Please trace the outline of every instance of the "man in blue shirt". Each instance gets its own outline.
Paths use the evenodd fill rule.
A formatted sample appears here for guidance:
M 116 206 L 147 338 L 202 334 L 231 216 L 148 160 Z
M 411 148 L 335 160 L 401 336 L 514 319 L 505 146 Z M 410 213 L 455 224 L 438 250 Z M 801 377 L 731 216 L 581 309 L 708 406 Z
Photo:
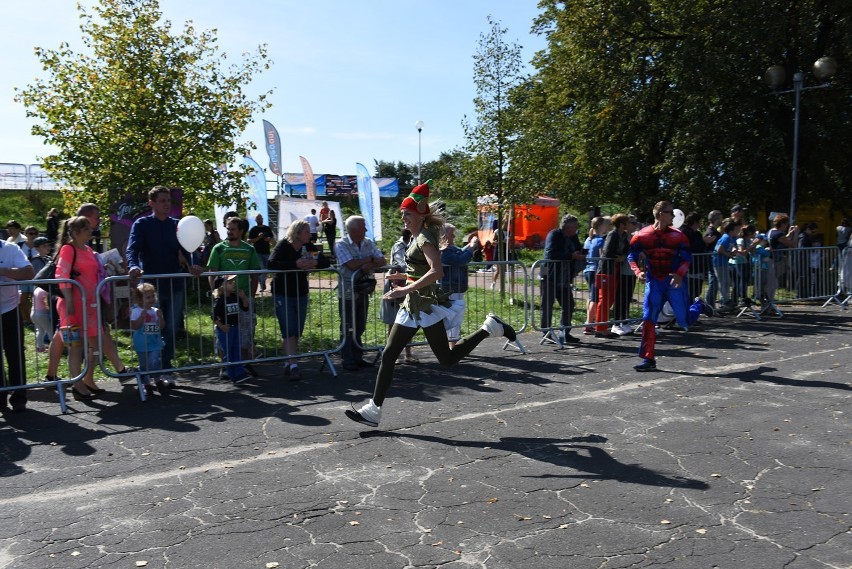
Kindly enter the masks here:
M 163 186 L 154 186 L 148 194 L 152 215 L 138 218 L 132 225 L 126 251 L 128 274 L 133 281 L 144 275 L 150 276 L 185 272 L 186 267 L 193 276 L 199 276 L 205 269 L 201 266 L 196 264 L 191 253 L 184 250 L 180 245 L 177 238 L 178 218 L 170 217 L 171 203 L 171 191 Z M 172 368 L 176 334 L 183 320 L 185 279 L 181 278 L 155 279 L 160 308 L 165 319 L 164 340 L 164 347 L 162 355 L 162 369 L 166 370 Z M 173 385 L 172 377 L 166 377 L 168 384 Z

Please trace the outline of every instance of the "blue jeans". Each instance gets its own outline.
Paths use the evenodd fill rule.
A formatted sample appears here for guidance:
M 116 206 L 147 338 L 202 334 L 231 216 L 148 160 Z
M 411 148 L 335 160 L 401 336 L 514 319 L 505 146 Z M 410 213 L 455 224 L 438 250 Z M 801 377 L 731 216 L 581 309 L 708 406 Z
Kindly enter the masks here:
M 721 304 L 725 305 L 730 303 L 731 285 L 731 266 L 727 264 L 720 266 L 714 266 L 719 291 L 720 301 Z
M 275 312 L 279 325 L 282 338 L 301 337 L 304 329 L 307 315 L 308 295 L 294 297 L 278 296 L 275 297 Z
M 140 372 L 158 372 L 162 370 L 162 350 L 153 350 L 146 352 L 137 352 L 139 368 Z M 159 373 L 144 373 L 144 383 L 151 383 L 154 378 Z
M 267 269 L 268 267 L 269 254 L 258 254 L 261 269 Z M 267 273 L 260 273 L 258 276 L 259 286 L 260 290 L 266 290 L 266 283 Z
M 711 266 L 710 270 L 708 272 L 708 283 L 705 297 L 705 301 L 711 306 L 716 307 L 716 300 L 718 292 L 718 282 L 715 271 L 715 268 Z
M 227 366 L 228 375 L 232 381 L 244 377 L 247 373 L 244 367 L 240 362 L 242 361 L 240 343 L 239 326 L 231 325 L 227 333 L 222 331 L 217 325 L 216 330 L 216 336 L 223 354 L 223 362 L 233 364 Z

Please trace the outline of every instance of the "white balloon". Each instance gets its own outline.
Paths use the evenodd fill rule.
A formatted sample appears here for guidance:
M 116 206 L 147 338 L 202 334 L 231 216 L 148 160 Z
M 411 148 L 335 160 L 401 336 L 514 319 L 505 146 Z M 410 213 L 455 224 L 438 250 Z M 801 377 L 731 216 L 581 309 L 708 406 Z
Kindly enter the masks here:
M 681 227 L 685 219 L 685 215 L 683 211 L 679 209 L 673 209 L 673 226 L 678 229 Z
M 186 251 L 193 252 L 197 250 L 203 242 L 205 237 L 205 229 L 203 221 L 198 216 L 186 216 L 179 220 L 177 227 L 177 237 L 180 244 Z

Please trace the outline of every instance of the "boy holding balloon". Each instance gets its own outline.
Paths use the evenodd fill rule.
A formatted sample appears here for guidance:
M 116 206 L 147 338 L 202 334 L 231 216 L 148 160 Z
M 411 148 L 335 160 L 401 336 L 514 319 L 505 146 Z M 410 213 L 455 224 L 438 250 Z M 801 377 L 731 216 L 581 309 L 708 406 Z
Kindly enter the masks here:
M 131 227 L 126 253 L 128 273 L 133 284 L 142 276 L 151 277 L 181 273 L 188 269 L 193 276 L 199 276 L 205 269 L 196 263 L 192 253 L 198 249 L 204 238 L 203 222 L 193 215 L 180 220 L 172 216 L 172 192 L 164 186 L 155 186 L 148 193 L 148 203 L 152 211 L 151 215 L 138 218 Z M 162 365 L 165 371 L 172 367 L 176 335 L 183 319 L 185 278 L 156 278 L 155 282 L 159 298 L 159 306 L 165 320 Z M 200 226 L 201 232 L 193 231 L 196 225 Z M 165 379 L 174 381 L 168 374 Z

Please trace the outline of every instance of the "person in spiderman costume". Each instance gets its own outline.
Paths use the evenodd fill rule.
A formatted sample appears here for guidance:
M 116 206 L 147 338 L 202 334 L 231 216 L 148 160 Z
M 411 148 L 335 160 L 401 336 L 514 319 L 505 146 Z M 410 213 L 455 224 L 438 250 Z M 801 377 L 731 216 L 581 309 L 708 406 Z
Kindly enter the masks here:
M 654 223 L 636 233 L 631 239 L 628 260 L 630 267 L 638 278 L 646 281 L 643 314 L 642 337 L 638 353 L 644 360 L 633 368 L 637 371 L 642 372 L 657 370 L 654 352 L 656 340 L 656 322 L 665 302 L 669 302 L 679 326 L 685 330 L 698 319 L 701 314 L 712 314 L 712 310 L 698 297 L 687 309 L 687 288 L 683 282 L 686 277 L 691 260 L 690 244 L 686 236 L 672 226 L 674 212 L 672 204 L 667 201 L 660 201 L 653 207 Z M 639 259 L 644 253 L 644 269 L 639 267 Z

